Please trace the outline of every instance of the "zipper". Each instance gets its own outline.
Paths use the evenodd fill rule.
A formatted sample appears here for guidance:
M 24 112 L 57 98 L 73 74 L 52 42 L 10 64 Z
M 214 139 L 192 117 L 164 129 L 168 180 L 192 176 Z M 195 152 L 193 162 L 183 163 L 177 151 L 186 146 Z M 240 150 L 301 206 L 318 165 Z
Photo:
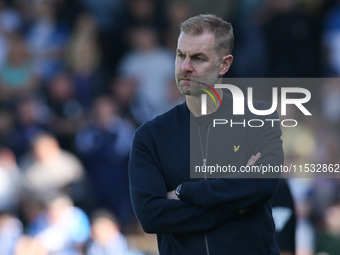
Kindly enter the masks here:
M 208 154 L 208 143 L 210 127 L 211 123 L 209 123 L 207 134 L 206 143 L 206 153 L 204 154 L 203 144 L 201 134 L 199 125 L 196 123 L 198 130 L 200 141 L 202 153 L 203 165 L 203 167 L 205 170 L 204 178 L 207 179 L 206 166 Z M 210 255 L 209 248 L 208 239 L 207 237 L 208 233 L 206 230 L 205 235 L 205 243 L 207 255 Z
M 205 170 L 204 175 L 204 179 L 206 180 L 207 179 L 206 166 L 207 159 L 205 158 L 203 158 L 203 169 Z
M 206 231 L 205 233 L 205 241 L 206 251 L 207 255 L 210 255 L 208 242 L 208 238 L 207 237 L 208 233 Z M 206 167 L 206 161 L 208 160 L 204 159 L 203 160 L 204 165 L 202 166 Z M 206 175 L 206 171 L 205 174 L 205 180 L 207 179 Z
M 207 235 L 207 231 L 205 234 L 205 243 L 207 255 L 210 255 L 208 242 Z

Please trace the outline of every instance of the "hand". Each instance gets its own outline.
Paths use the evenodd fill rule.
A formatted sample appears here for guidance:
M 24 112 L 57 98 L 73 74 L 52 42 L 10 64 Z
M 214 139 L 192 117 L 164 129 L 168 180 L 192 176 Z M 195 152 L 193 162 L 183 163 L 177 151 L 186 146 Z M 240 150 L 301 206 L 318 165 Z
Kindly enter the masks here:
M 261 153 L 259 151 L 254 157 L 254 155 L 249 159 L 247 165 L 245 166 L 250 166 L 255 164 L 257 160 L 261 157 Z M 247 209 L 240 209 L 239 212 L 241 215 L 245 213 L 250 210 L 249 208 Z
M 171 200 L 178 200 L 179 201 L 180 200 L 178 196 L 176 195 L 175 190 L 171 191 L 167 193 L 167 198 Z
M 249 160 L 246 166 L 250 166 L 255 164 L 257 160 L 261 157 L 261 153 L 259 151 L 255 156 L 253 155 Z

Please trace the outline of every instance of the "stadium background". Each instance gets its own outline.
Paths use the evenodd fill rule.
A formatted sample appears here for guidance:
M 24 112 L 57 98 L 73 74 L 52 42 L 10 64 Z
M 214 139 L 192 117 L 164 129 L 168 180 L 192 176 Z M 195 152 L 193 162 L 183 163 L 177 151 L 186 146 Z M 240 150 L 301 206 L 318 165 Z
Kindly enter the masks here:
M 135 129 L 143 122 L 183 101 L 183 97 L 178 93 L 174 79 L 174 62 L 179 24 L 189 17 L 201 13 L 213 13 L 233 23 L 235 36 L 234 62 L 227 77 L 320 77 L 327 78 L 340 76 L 340 0 L 212 0 L 208 1 L 188 0 L 179 1 L 161 0 L 1 0 L 0 5 L 0 238 L 0 255 L 37 255 L 59 250 L 64 254 L 92 254 L 101 255 L 100 244 L 106 240 L 119 240 L 112 243 L 112 252 L 129 250 L 130 254 L 157 254 L 156 236 L 144 234 L 133 215 L 128 193 L 127 166 L 131 140 Z M 321 245 L 331 255 L 340 254 L 340 179 L 311 179 L 291 178 L 289 182 L 296 205 L 297 218 L 297 255 L 309 255 L 319 253 Z M 313 117 L 307 118 L 290 113 L 301 121 L 294 131 L 284 129 L 284 144 L 286 163 L 316 163 L 335 164 L 340 162 L 340 83 L 335 78 L 317 88 L 312 88 L 315 101 Z

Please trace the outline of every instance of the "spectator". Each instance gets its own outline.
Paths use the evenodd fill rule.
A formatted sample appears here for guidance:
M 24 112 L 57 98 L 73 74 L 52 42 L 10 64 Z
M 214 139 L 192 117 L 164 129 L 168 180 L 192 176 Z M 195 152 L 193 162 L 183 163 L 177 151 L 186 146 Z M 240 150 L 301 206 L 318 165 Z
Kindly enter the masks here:
M 121 0 L 84 0 L 82 4 L 85 9 L 91 11 L 91 12 L 98 23 L 99 25 L 101 30 L 106 31 L 111 31 L 119 24 L 117 24 L 123 13 L 124 7 L 123 1 Z
M 21 236 L 17 244 L 14 255 L 48 255 L 48 251 L 44 248 L 40 242 L 28 236 L 24 235 L 25 236 Z
M 311 179 L 303 178 L 290 178 L 289 182 L 293 198 L 295 203 L 296 213 L 297 218 L 296 221 L 296 255 L 313 255 L 314 250 L 315 236 L 315 229 L 314 227 L 308 218 L 310 211 L 310 202 L 308 199 L 308 195 L 312 187 L 312 183 Z
M 325 84 L 322 88 L 322 105 L 323 115 L 326 121 L 334 125 L 340 124 L 340 100 L 339 102 L 340 94 L 340 83 L 339 79 L 330 79 L 327 84 Z M 340 68 L 339 70 L 339 76 L 340 74 Z M 339 30 L 339 34 L 340 36 L 340 32 Z M 340 52 L 339 55 L 340 57 Z
M 36 137 L 33 143 L 33 150 L 31 154 L 27 155 L 22 164 L 24 172 L 23 175 L 23 182 L 27 197 L 32 196 L 37 198 L 50 193 L 63 191 L 70 195 L 75 202 L 78 202 L 84 199 L 84 192 L 85 188 L 83 183 L 85 177 L 83 167 L 79 160 L 72 154 L 61 149 L 57 140 L 51 135 L 43 133 Z
M 340 255 L 340 204 L 338 203 L 328 208 L 325 214 L 325 224 L 324 231 L 320 232 L 317 238 L 316 243 L 317 243 L 316 248 L 316 252 L 323 252 L 327 254 L 336 255 Z
M 141 28 L 137 28 L 131 31 L 130 42 L 133 46 L 134 50 L 127 54 L 123 59 L 120 65 L 120 70 L 123 77 L 134 79 L 137 85 L 137 97 L 132 108 L 134 117 L 139 123 L 141 123 L 154 117 L 159 114 L 164 113 L 168 108 L 169 100 L 168 96 L 169 92 L 169 82 L 173 75 L 174 70 L 173 65 L 174 59 L 174 55 L 167 50 L 160 47 L 159 45 L 157 36 L 154 30 L 145 27 Z M 148 62 L 144 60 L 148 58 Z
M 5 63 L 0 73 L 1 83 L 0 91 L 2 100 L 7 100 L 11 99 L 16 98 L 21 94 L 28 94 L 32 92 L 37 89 L 38 83 L 38 77 L 34 70 L 32 66 L 31 60 L 27 52 L 25 42 L 20 38 L 19 34 L 12 37 L 11 43 L 11 47 L 8 59 Z
M 9 214 L 3 213 L 1 213 L 0 216 L 0 249 L 1 255 L 13 255 L 18 241 L 23 232 L 23 227 L 21 222 L 15 217 Z
M 157 34 L 158 37 L 163 30 L 166 24 L 166 18 L 164 4 L 163 0 L 159 1 L 153 0 L 129 0 L 128 3 L 128 29 L 138 26 L 143 26 L 152 28 Z
M 278 0 L 268 0 L 267 7 L 261 15 L 263 32 L 265 37 L 265 48 L 267 52 L 267 68 L 269 77 L 320 77 L 321 73 L 320 62 L 321 64 L 320 55 L 319 35 L 321 32 L 321 28 L 317 19 L 308 16 L 297 0 L 282 1 Z
M 111 92 L 114 99 L 118 104 L 119 108 L 119 112 L 121 113 L 122 117 L 126 118 L 137 124 L 138 122 L 134 119 L 132 111 L 133 103 L 134 100 L 136 96 L 136 83 L 132 78 L 118 77 L 112 81 L 111 86 Z
M 33 237 L 33 241 L 37 242 L 50 254 L 57 254 L 78 255 L 83 248 L 82 248 L 88 240 L 90 236 L 90 223 L 85 213 L 80 209 L 74 206 L 72 200 L 67 196 L 58 194 L 47 202 L 47 209 L 40 213 L 36 219 L 31 223 L 28 229 L 28 233 Z
M 181 23 L 188 19 L 191 15 L 192 14 L 191 10 L 192 10 L 191 6 L 186 2 L 181 0 L 177 0 L 175 1 L 171 1 L 168 3 L 169 5 L 167 9 L 167 14 L 166 12 L 168 23 L 165 32 L 163 32 L 163 36 L 165 40 L 165 43 L 168 48 L 174 52 L 175 52 L 177 48 L 178 28 L 179 28 Z
M 86 12 L 91 13 L 98 27 L 98 41 L 102 55 L 102 64 L 99 70 L 99 74 L 98 75 L 100 79 L 96 83 L 101 89 L 107 89 L 107 85 L 112 78 L 112 70 L 116 69 L 117 64 L 126 50 L 126 43 L 124 43 L 124 34 L 127 29 L 130 19 L 127 14 L 127 1 L 117 0 L 85 0 L 81 1 L 80 5 Z M 103 94 L 103 90 L 99 92 Z
M 120 117 L 118 113 L 116 104 L 107 96 L 103 96 L 96 99 L 94 103 L 94 115 L 92 121 L 86 126 L 78 132 L 76 139 L 76 150 L 83 162 L 93 186 L 94 192 L 95 208 L 106 208 L 116 215 L 121 225 L 124 230 L 130 227 L 134 224 L 135 219 L 131 204 L 129 195 L 128 176 L 128 161 L 131 142 L 134 130 L 134 127 L 131 122 Z
M 21 19 L 16 9 L 8 7 L 5 0 L 1 0 L 0 3 L 0 68 L 2 68 L 7 58 L 9 52 L 10 44 L 8 40 L 10 35 L 18 31 L 21 25 Z
M 89 109 L 92 104 L 93 94 L 100 89 L 93 85 L 96 74 L 96 72 L 101 60 L 101 50 L 98 43 L 98 31 L 97 24 L 92 16 L 88 14 L 83 14 L 78 17 L 76 27 L 68 46 L 66 58 L 68 59 L 68 63 L 71 70 L 75 85 L 75 95 L 84 108 Z
M 118 222 L 116 218 L 109 212 L 104 210 L 100 210 L 95 212 L 93 217 L 92 222 L 91 232 L 92 240 L 87 249 L 87 255 L 130 255 L 134 254 L 137 255 L 137 253 L 130 252 L 127 243 L 126 239 L 120 231 L 120 227 Z
M 15 157 L 12 151 L 6 148 L 1 148 L 0 151 L 0 212 L 19 212 L 19 202 L 21 186 L 21 177 L 16 161 Z
M 263 9 L 263 5 L 267 2 L 259 0 L 251 1 L 242 0 L 236 2 L 239 6 L 238 12 L 234 15 L 235 23 L 234 29 L 235 33 L 235 38 L 237 38 L 238 43 L 235 44 L 234 51 L 234 55 L 237 56 L 233 61 L 233 67 L 230 71 L 234 73 L 230 76 L 243 77 L 266 77 L 267 73 L 266 70 L 267 50 L 265 46 L 264 34 L 260 26 L 260 22 L 264 15 L 258 15 L 259 11 Z M 249 61 L 249 59 L 257 59 L 257 61 Z
M 73 150 L 73 142 L 76 132 L 80 127 L 82 123 L 83 112 L 83 108 L 80 102 L 76 97 L 75 85 L 69 74 L 63 72 L 53 77 L 48 88 L 47 95 L 49 109 L 51 119 L 50 122 L 50 127 L 51 131 L 55 134 L 62 147 L 68 150 Z
M 327 59 L 329 70 L 326 70 L 329 75 L 340 76 L 340 3 L 337 3 L 326 15 L 324 21 L 323 35 L 322 36 L 324 48 L 325 48 L 328 54 L 327 55 L 328 59 Z
M 18 160 L 26 153 L 30 150 L 32 141 L 37 134 L 47 129 L 46 122 L 48 121 L 45 109 L 46 109 L 40 100 L 36 98 L 32 97 L 25 97 L 15 102 L 16 114 L 16 119 L 13 127 L 9 133 L 5 135 L 4 141 L 4 145 L 10 148 L 13 152 Z
M 69 36 L 69 28 L 67 24 L 56 20 L 55 6 L 58 1 L 31 1 L 25 4 L 30 5 L 31 16 L 33 14 L 31 24 L 27 32 L 27 45 L 34 59 L 34 62 L 38 72 L 43 79 L 47 80 L 62 68 L 63 64 L 62 54 Z

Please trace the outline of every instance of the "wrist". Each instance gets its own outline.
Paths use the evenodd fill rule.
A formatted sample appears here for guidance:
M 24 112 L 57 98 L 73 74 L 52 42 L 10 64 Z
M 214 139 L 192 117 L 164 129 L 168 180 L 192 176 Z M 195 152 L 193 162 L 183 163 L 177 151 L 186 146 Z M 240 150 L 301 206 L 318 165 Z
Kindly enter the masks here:
M 175 190 L 175 194 L 176 194 L 178 198 L 180 198 L 180 194 L 182 186 L 182 184 L 180 184 L 180 186 L 179 184 Z

